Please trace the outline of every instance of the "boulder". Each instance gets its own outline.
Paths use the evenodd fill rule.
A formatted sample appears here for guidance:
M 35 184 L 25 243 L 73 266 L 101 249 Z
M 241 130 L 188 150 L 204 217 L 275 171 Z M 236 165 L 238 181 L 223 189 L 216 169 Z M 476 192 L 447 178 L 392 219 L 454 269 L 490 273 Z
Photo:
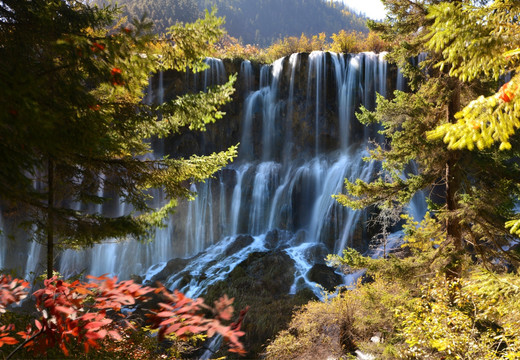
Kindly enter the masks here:
M 191 259 L 174 258 L 168 261 L 165 267 L 151 278 L 151 283 L 154 283 L 158 281 L 163 282 L 172 275 L 178 273 L 185 268 L 188 263 L 189 263 Z
M 238 252 L 252 243 L 253 243 L 254 239 L 252 236 L 248 235 L 238 235 L 233 242 L 229 245 L 228 246 L 224 252 L 226 257 L 230 256 Z
M 336 273 L 333 268 L 328 266 L 324 264 L 314 264 L 307 274 L 308 279 L 319 284 L 329 291 L 333 291 L 336 286 L 340 285 L 343 281 L 342 276 Z

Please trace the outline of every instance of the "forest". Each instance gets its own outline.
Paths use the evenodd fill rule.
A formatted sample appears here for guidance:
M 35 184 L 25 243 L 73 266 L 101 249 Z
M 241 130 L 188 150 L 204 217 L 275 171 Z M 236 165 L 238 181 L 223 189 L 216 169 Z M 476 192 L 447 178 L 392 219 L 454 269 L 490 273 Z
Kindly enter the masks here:
M 309 36 L 316 35 L 323 32 L 329 34 L 335 33 L 341 30 L 349 30 L 367 33 L 366 18 L 352 12 L 344 5 L 338 3 L 333 6 L 329 3 L 321 0 L 287 0 L 283 2 L 270 0 L 181 0 L 162 0 L 158 1 L 146 0 L 124 0 L 116 2 L 123 10 L 122 14 L 130 20 L 134 18 L 140 18 L 146 13 L 154 23 L 154 32 L 163 33 L 177 21 L 188 22 L 194 21 L 203 14 L 204 10 L 216 7 L 218 16 L 225 18 L 225 28 L 230 36 L 239 39 L 242 43 L 265 47 L 275 41 L 285 37 L 305 35 Z M 99 4 L 111 3 L 105 0 L 95 0 Z
M 5 359 L 445 359 L 520 359 L 520 217 L 519 210 L 520 46 L 520 3 L 510 0 L 382 0 L 388 15 L 381 23 L 354 15 L 346 7 L 316 0 L 266 1 L 121 1 L 117 7 L 108 2 L 69 0 L 7 0 L 0 2 L 0 248 L 0 355 Z

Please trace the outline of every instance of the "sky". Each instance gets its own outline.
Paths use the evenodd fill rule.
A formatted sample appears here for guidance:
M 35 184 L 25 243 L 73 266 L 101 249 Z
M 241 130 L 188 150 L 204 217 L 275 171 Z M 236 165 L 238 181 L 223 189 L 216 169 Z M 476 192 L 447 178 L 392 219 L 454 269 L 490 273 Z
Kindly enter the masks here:
M 363 13 L 372 19 L 379 20 L 384 19 L 385 13 L 384 6 L 380 0 L 343 0 L 344 3 L 352 9 L 359 12 Z

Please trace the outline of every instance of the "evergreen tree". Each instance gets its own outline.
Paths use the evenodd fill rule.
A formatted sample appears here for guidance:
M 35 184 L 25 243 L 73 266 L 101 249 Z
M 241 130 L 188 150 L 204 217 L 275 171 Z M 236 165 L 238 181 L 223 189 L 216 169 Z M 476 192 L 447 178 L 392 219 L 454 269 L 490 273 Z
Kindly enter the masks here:
M 474 1 L 435 1 L 383 0 L 389 12 L 387 21 L 381 24 L 372 23 L 371 27 L 381 32 L 383 37 L 398 44 L 389 55 L 389 60 L 398 64 L 410 81 L 412 93 L 396 92 L 394 100 L 386 100 L 379 97 L 377 110 L 373 113 L 363 109 L 358 118 L 365 123 L 377 122 L 381 124 L 388 143 L 376 147 L 372 152 L 371 159 L 383 161 L 381 176 L 371 182 L 355 181 L 346 181 L 347 194 L 336 196 L 342 204 L 358 208 L 374 204 L 384 207 L 407 203 L 417 191 L 428 189 L 431 208 L 439 220 L 443 220 L 451 257 L 447 264 L 448 274 L 456 275 L 460 269 L 458 265 L 461 254 L 468 249 L 482 253 L 486 257 L 490 252 L 502 250 L 502 245 L 511 243 L 511 237 L 503 228 L 503 223 L 513 212 L 514 200 L 519 190 L 516 184 L 519 169 L 511 163 L 510 159 L 518 155 L 516 150 L 503 154 L 493 147 L 485 152 L 473 153 L 467 150 L 446 149 L 439 140 L 427 139 L 426 134 L 443 124 L 452 124 L 456 122 L 455 116 L 468 101 L 482 94 L 490 93 L 496 84 L 486 76 L 458 77 L 451 66 L 446 66 L 445 54 L 435 44 L 435 34 L 440 23 L 461 44 L 473 41 L 476 37 L 474 33 L 453 31 L 451 19 L 458 17 L 454 11 L 444 12 L 445 20 L 438 20 L 439 8 L 448 4 L 455 7 L 462 3 L 478 6 Z M 458 52 L 459 59 L 480 56 L 467 53 L 475 50 L 466 46 Z M 422 52 L 427 52 L 427 59 L 417 64 L 409 59 L 416 59 Z M 419 169 L 418 174 L 410 173 L 409 166 L 413 160 Z
M 205 93 L 189 94 L 164 104 L 149 105 L 141 102 L 151 74 L 167 68 L 200 70 L 204 68 L 203 61 L 210 44 L 221 36 L 221 21 L 211 12 L 195 23 L 171 28 L 168 37 L 160 39 L 151 34 L 151 23 L 135 22 L 129 27 L 116 26 L 107 29 L 114 22 L 115 9 L 92 7 L 81 1 L 45 0 L 8 0 L 0 3 L 0 75 L 3 85 L 0 90 L 0 194 L 5 214 L 22 214 L 15 219 L 33 225 L 33 239 L 47 243 L 47 274 L 51 277 L 55 248 L 88 246 L 107 238 L 146 238 L 174 207 L 176 197 L 192 197 L 185 184 L 205 179 L 230 161 L 236 154 L 236 148 L 207 156 L 193 156 L 188 159 L 170 157 L 156 158 L 151 154 L 149 139 L 182 132 L 186 128 L 204 130 L 206 124 L 222 116 L 217 107 L 228 101 L 233 91 L 232 81 Z M 79 207 L 75 204 L 103 204 L 110 200 L 107 193 L 132 206 L 132 213 L 112 218 L 101 214 L 97 207 Z M 162 189 L 170 201 L 160 209 L 150 208 L 150 188 Z
M 454 124 L 443 124 L 428 134 L 431 139 L 443 138 L 450 149 L 466 149 L 473 150 L 476 145 L 479 150 L 491 147 L 498 141 L 500 150 L 511 150 L 513 144 L 518 145 L 518 140 L 511 138 L 520 126 L 520 110 L 518 106 L 520 99 L 517 95 L 519 90 L 520 78 L 520 62 L 518 57 L 520 42 L 518 37 L 520 6 L 519 2 L 505 1 L 495 1 L 482 6 L 475 6 L 470 3 L 442 4 L 432 9 L 432 13 L 435 17 L 435 22 L 432 27 L 432 36 L 429 42 L 429 47 L 443 53 L 444 60 L 439 65 L 448 66 L 452 75 L 468 81 L 483 75 L 497 80 L 501 77 L 513 77 L 496 92 L 488 96 L 482 95 L 468 104 L 456 117 L 458 121 Z M 520 220 L 510 220 L 506 224 L 512 234 L 520 235 Z M 472 41 L 461 42 L 462 35 L 471 34 Z M 449 19 L 454 26 L 454 31 L 448 31 L 445 25 Z M 460 51 L 471 48 L 466 57 L 459 56 Z
M 202 15 L 195 0 L 142 0 L 138 1 L 132 0 L 121 0 L 117 1 L 109 0 L 94 0 L 99 4 L 117 4 L 121 9 L 121 15 L 129 21 L 135 18 L 140 18 L 146 15 L 154 22 L 154 31 L 160 34 L 165 34 L 169 28 L 179 22 L 193 22 Z

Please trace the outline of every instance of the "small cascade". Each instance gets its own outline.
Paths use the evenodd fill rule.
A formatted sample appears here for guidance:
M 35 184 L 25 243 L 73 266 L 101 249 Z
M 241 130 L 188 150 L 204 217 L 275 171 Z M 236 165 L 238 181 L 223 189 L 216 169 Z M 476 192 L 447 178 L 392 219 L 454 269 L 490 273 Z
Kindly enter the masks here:
M 198 195 L 194 200 L 189 202 L 188 207 L 188 213 L 186 219 L 186 238 L 185 242 L 186 246 L 186 251 L 185 256 L 189 256 L 197 253 L 205 249 L 208 244 L 213 244 L 215 239 L 215 231 L 213 217 L 213 200 L 212 187 L 209 181 L 204 183 L 192 184 L 190 190 Z
M 265 161 L 271 160 L 275 150 L 276 140 L 276 135 L 279 131 L 278 121 L 280 108 L 277 100 L 280 75 L 283 69 L 283 58 L 275 61 L 272 66 L 271 77 L 271 85 L 260 89 L 259 91 L 263 93 L 263 112 L 262 135 L 262 146 L 263 144 L 262 160 Z
M 245 94 L 249 94 L 253 89 L 254 78 L 252 65 L 250 61 L 248 60 L 244 60 L 241 64 L 240 71 L 239 75 L 242 82 L 243 89 L 245 93 Z
M 319 134 L 320 134 L 322 114 L 323 110 L 326 106 L 326 77 L 327 73 L 326 62 L 326 53 L 322 51 L 314 51 L 309 55 L 308 64 L 308 68 L 307 103 L 314 105 L 314 123 L 315 145 L 314 155 L 318 156 L 320 147 L 319 140 Z
M 278 186 L 278 176 L 280 168 L 280 164 L 273 162 L 262 162 L 257 168 L 253 183 L 253 187 L 251 199 L 252 204 L 249 216 L 248 226 L 248 234 L 257 235 L 264 233 L 269 216 L 268 212 L 271 199 L 273 192 L 272 190 Z
M 293 136 L 292 131 L 292 126 L 294 114 L 294 107 L 295 77 L 299 62 L 299 53 L 295 53 L 290 55 L 289 60 L 289 64 L 291 71 L 288 99 L 287 101 L 285 134 L 285 138 L 283 150 L 284 157 L 283 159 L 286 164 L 290 159 L 292 155 Z
M 236 184 L 233 190 L 230 209 L 231 209 L 231 228 L 230 235 L 234 235 L 238 234 L 239 217 L 242 203 L 242 192 L 244 175 L 249 169 L 251 165 L 248 163 L 246 163 L 237 169 L 237 179 Z
M 164 101 L 164 72 L 160 70 L 159 75 L 158 87 L 157 98 L 157 102 L 158 104 L 162 104 Z
M 348 62 L 345 79 L 342 83 L 339 95 L 339 112 L 338 116 L 341 150 L 345 151 L 348 147 L 351 141 L 352 136 L 351 131 L 351 123 L 354 119 L 354 113 L 357 108 L 357 100 L 360 90 L 360 65 L 361 55 L 358 54 L 351 57 Z
M 407 82 L 405 77 L 400 68 L 399 68 L 397 72 L 396 90 L 403 91 L 403 92 L 406 91 L 407 87 Z
M 226 73 L 222 59 L 210 58 L 205 58 L 205 63 L 210 67 L 204 72 L 204 76 L 203 89 L 205 91 L 211 86 L 217 85 L 225 83 L 226 79 Z

